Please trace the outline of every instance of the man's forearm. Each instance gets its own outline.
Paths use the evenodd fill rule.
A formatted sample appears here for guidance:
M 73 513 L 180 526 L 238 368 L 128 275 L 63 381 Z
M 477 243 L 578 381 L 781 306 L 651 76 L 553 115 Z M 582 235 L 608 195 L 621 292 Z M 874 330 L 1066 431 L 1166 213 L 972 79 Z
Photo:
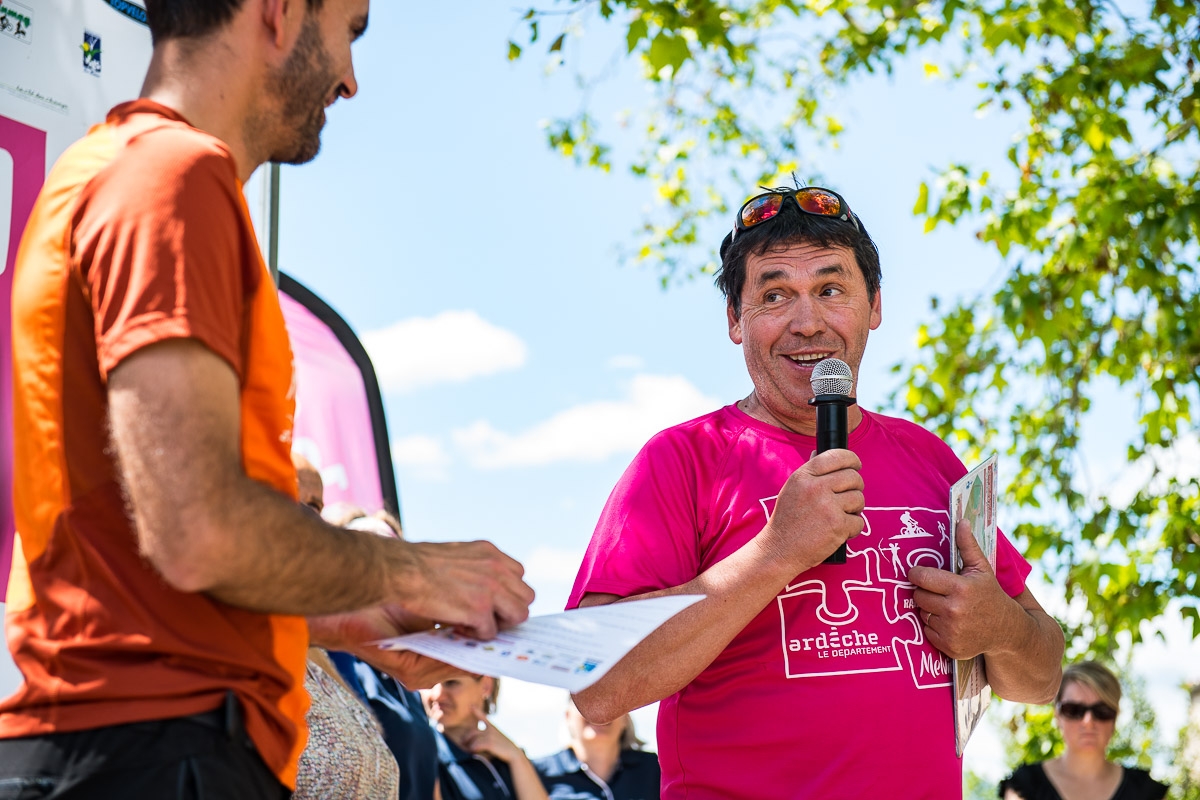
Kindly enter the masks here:
M 225 602 L 257 611 L 312 615 L 335 614 L 387 602 L 404 607 L 409 614 L 452 624 L 486 639 L 495 634 L 497 625 L 512 625 L 526 619 L 533 592 L 523 581 L 521 565 L 486 542 L 425 544 L 407 542 L 331 527 L 282 492 L 247 475 L 243 463 L 238 377 L 228 364 L 195 341 L 184 339 L 153 344 L 126 358 L 109 376 L 109 416 L 113 449 L 142 554 L 176 590 L 207 593 Z
M 635 599 L 684 594 L 703 594 L 705 598 L 675 615 L 636 646 L 595 684 L 575 696 L 575 703 L 585 717 L 595 722 L 609 722 L 632 710 L 662 699 L 682 689 L 714 661 L 723 650 L 796 574 L 788 569 L 781 569 L 752 543 L 715 565 L 687 584 L 626 599 Z M 617 599 L 607 595 L 589 595 L 581 605 L 599 605 Z
M 197 532 L 193 546 L 204 551 L 193 590 L 205 592 L 226 603 L 251 610 L 302 615 L 329 614 L 365 608 L 394 598 L 395 586 L 414 572 L 410 545 L 399 540 L 388 540 L 371 533 L 334 528 L 288 497 L 252 479 L 242 477 L 231 486 L 228 496 L 208 506 L 202 534 Z M 253 531 L 253 535 L 229 535 L 237 531 Z
M 1043 704 L 1051 702 L 1057 693 L 1061 679 L 1061 668 L 1064 650 L 1064 638 L 1060 626 L 1040 608 L 1032 608 L 1021 605 L 1023 617 L 1019 617 L 1011 638 L 1012 646 L 1004 650 L 985 654 L 987 678 L 994 692 L 1003 699 L 1017 702 Z

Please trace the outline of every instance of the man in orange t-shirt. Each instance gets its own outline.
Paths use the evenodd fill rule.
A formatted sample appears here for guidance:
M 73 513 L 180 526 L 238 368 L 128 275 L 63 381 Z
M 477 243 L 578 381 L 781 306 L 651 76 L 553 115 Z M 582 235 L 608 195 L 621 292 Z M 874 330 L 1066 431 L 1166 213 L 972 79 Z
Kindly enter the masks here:
M 118 106 L 55 164 L 34 207 L 17 256 L 13 291 L 16 544 L 7 600 L 7 641 L 25 683 L 0 705 L 0 791 L 23 797 L 282 797 L 293 784 L 304 737 L 303 673 L 310 632 L 314 644 L 354 652 L 411 685 L 430 685 L 448 673 L 441 663 L 407 654 L 385 653 L 364 643 L 440 621 L 484 637 L 526 618 L 532 595 L 518 564 L 486 542 L 422 544 L 333 528 L 299 505 L 290 445 L 294 397 L 292 355 L 273 284 L 259 252 L 240 186 L 265 160 L 300 164 L 316 156 L 326 106 L 357 91 L 349 46 L 366 28 L 368 0 L 149 0 L 147 10 L 155 48 L 140 100 Z

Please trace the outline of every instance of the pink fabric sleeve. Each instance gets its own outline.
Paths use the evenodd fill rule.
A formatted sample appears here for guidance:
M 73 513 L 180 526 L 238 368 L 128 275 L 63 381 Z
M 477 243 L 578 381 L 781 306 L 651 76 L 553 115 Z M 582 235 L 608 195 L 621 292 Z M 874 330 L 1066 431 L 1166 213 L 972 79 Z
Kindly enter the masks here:
M 586 593 L 613 594 L 624 597 L 681 585 L 695 578 L 699 571 L 698 533 L 705 521 L 698 518 L 699 475 L 695 455 L 681 438 L 674 438 L 668 430 L 653 438 L 634 459 L 617 484 L 606 503 L 578 573 L 567 607 L 575 608 Z

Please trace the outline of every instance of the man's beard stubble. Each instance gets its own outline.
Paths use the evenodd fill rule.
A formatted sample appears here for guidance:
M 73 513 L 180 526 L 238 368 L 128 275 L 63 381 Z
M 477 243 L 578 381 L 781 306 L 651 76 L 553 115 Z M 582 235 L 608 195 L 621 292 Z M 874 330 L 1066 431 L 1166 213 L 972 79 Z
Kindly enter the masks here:
M 320 135 L 325 122 L 324 111 L 329 92 L 335 81 L 328 54 L 324 48 L 315 17 L 310 14 L 305 20 L 294 49 L 280 69 L 269 76 L 265 92 L 279 103 L 273 126 L 260 118 L 248 122 L 248 138 L 261 136 L 265 131 L 274 129 L 278 135 L 268 158 L 271 162 L 287 164 L 304 164 L 315 158 L 320 149 Z

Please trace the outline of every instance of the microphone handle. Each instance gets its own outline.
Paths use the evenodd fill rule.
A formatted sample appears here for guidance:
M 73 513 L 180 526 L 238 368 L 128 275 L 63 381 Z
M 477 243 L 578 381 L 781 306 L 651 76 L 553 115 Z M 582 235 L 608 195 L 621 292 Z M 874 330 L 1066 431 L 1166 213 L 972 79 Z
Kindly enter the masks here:
M 848 440 L 847 407 L 855 403 L 855 398 L 844 395 L 819 395 L 811 401 L 817 410 L 817 429 L 816 434 L 818 454 L 831 449 L 846 449 Z M 843 543 L 822 563 L 831 564 L 845 564 L 847 560 L 847 545 Z

